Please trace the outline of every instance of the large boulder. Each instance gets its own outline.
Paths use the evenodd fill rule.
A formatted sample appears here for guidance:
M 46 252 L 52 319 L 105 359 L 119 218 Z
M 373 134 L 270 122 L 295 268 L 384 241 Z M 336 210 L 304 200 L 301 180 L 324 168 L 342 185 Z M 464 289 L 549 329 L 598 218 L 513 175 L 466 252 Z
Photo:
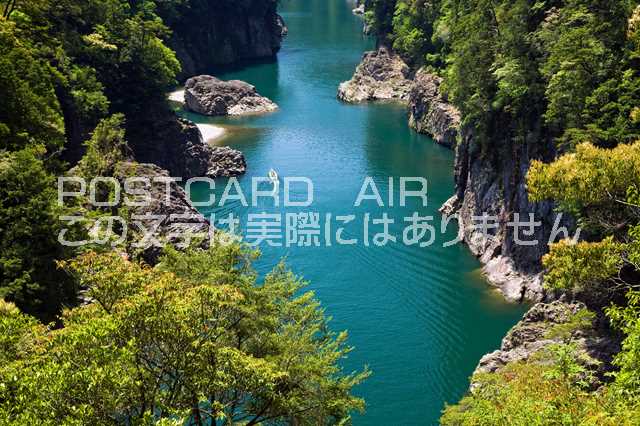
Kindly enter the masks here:
M 461 121 L 460 112 L 452 105 L 448 103 L 446 98 L 442 94 L 440 88 L 442 79 L 421 69 L 416 75 L 413 87 L 409 95 L 409 125 L 418 132 L 431 135 L 437 143 L 453 148 L 456 143 Z
M 242 81 L 236 80 L 224 81 L 209 75 L 200 75 L 186 80 L 184 96 L 186 107 L 193 112 L 213 116 L 255 114 L 275 111 L 279 107 L 270 100 L 258 94 L 254 86 Z
M 368 101 L 399 101 L 406 102 L 409 98 L 409 94 L 413 83 L 410 69 L 400 56 L 387 47 L 381 47 L 377 50 L 365 53 L 351 80 L 341 83 L 338 90 L 338 99 L 351 103 L 358 103 Z

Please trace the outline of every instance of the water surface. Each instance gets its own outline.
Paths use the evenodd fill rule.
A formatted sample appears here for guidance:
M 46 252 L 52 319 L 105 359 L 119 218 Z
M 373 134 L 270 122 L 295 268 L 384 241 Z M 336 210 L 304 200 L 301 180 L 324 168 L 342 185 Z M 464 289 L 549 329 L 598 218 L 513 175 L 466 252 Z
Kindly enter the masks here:
M 202 209 L 205 214 L 225 215 L 231 212 L 240 216 L 244 228 L 248 213 L 306 211 L 335 215 L 358 214 L 358 219 L 346 226 L 345 237 L 363 237 L 363 212 L 379 218 L 383 211 L 396 220 L 390 231 L 401 237 L 404 217 L 416 212 L 439 219 L 438 207 L 453 193 L 453 153 L 408 129 L 405 108 L 393 105 L 343 105 L 336 100 L 336 87 L 350 77 L 364 50 L 373 48 L 373 40 L 361 36 L 361 19 L 351 14 L 352 3 L 345 0 L 283 0 L 281 9 L 290 31 L 276 62 L 257 64 L 215 74 L 222 79 L 241 79 L 255 85 L 260 93 L 280 104 L 278 113 L 255 117 L 213 119 L 186 113 L 187 117 L 202 123 L 223 124 L 232 130 L 223 143 L 244 151 L 249 172 L 239 180 L 246 194 L 250 194 L 251 176 L 265 176 L 272 167 L 282 176 L 307 176 L 315 183 L 315 203 L 308 209 L 276 207 L 266 199 L 257 207 L 245 208 L 236 201 L 222 208 Z M 309 248 L 261 246 L 263 255 L 256 267 L 264 273 L 284 255 L 294 271 L 303 275 L 322 302 L 335 330 L 348 329 L 354 350 L 343 366 L 349 372 L 368 364 L 374 375 L 355 391 L 367 400 L 367 414 L 353 418 L 356 425 L 435 425 L 445 403 L 458 401 L 468 387 L 468 378 L 482 354 L 497 348 L 503 335 L 518 320 L 524 308 L 506 304 L 489 289 L 478 272 L 479 264 L 463 245 L 443 248 L 441 243 L 454 239 L 457 231 L 451 226 L 446 234 L 438 236 L 433 246 L 423 248 L 396 243 L 381 247 L 358 245 Z M 384 198 L 388 189 L 388 177 L 421 176 L 429 180 L 429 205 L 423 208 L 416 199 L 399 208 L 396 181 L 394 206 L 381 208 L 371 202 L 356 210 L 353 205 L 365 177 L 373 176 Z M 196 200 L 208 199 L 206 188 L 201 187 L 191 195 Z M 216 195 L 221 196 L 225 180 L 217 182 Z

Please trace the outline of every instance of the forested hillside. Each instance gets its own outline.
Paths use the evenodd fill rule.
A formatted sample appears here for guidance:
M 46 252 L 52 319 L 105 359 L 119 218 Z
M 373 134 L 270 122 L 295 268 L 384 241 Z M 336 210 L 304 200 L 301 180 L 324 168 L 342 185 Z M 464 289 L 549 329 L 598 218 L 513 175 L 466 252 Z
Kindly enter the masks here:
M 89 231 L 87 223 L 68 224 L 60 216 L 79 214 L 89 220 L 115 213 L 127 218 L 126 208 L 93 208 L 84 197 L 61 205 L 58 201 L 56 177 L 70 174 L 86 178 L 144 171 L 163 176 L 173 173 L 186 178 L 199 174 L 208 152 L 195 125 L 174 115 L 166 100 L 166 91 L 176 85 L 182 61 L 212 54 L 197 49 L 220 49 L 221 56 L 197 68 L 244 59 L 270 57 L 276 53 L 284 30 L 273 0 L 256 0 L 242 3 L 177 0 L 0 0 L 0 424 L 94 424 L 199 424 L 257 424 L 268 420 L 309 424 L 346 422 L 353 410 L 363 409 L 363 400 L 350 395 L 351 390 L 367 373 L 344 374 L 337 363 L 351 350 L 345 344 L 346 334 L 329 332 L 326 317 L 312 294 L 301 291 L 304 283 L 280 265 L 260 284 L 250 263 L 258 254 L 236 243 L 209 250 L 200 244 L 180 254 L 167 246 L 164 258 L 155 257 L 153 269 L 125 245 L 66 247 L 57 240 L 64 226 L 66 241 L 85 240 Z M 202 13 L 228 26 L 208 26 L 199 34 L 189 34 L 189 18 Z M 189 205 L 182 190 L 174 184 L 175 201 L 208 230 L 210 225 Z M 110 200 L 113 187 L 98 188 L 98 200 Z M 187 41 L 206 36 L 211 44 L 193 47 Z M 183 49 L 179 55 L 170 46 Z
M 64 259 L 71 254 L 59 247 L 56 240 L 60 224 L 56 217 L 64 213 L 55 203 L 55 179 L 80 159 L 86 149 L 84 145 L 100 121 L 114 114 L 121 114 L 120 119 L 107 121 L 108 125 L 126 130 L 119 138 L 120 142 L 126 140 L 136 161 L 157 163 L 176 175 L 190 177 L 198 173 L 197 163 L 204 161 L 204 155 L 193 135 L 194 126 L 180 121 L 169 109 L 165 94 L 175 83 L 181 66 L 174 51 L 168 47 L 176 33 L 164 22 L 178 22 L 181 31 L 190 15 L 207 8 L 202 2 L 172 1 L 11 0 L 0 2 L 0 99 L 0 147 L 3 156 L 2 193 L 0 295 L 7 297 L 29 312 L 41 312 L 48 317 L 75 297 L 71 281 L 53 265 L 53 259 Z M 271 50 L 251 48 L 258 41 L 245 39 L 238 57 L 269 56 L 276 52 L 283 31 L 275 25 L 278 20 L 273 0 L 254 1 L 259 10 L 254 12 L 273 32 L 259 35 L 266 38 Z M 218 18 L 246 22 L 245 11 L 229 4 L 207 11 Z M 223 29 L 205 28 L 202 33 L 235 50 L 231 25 Z M 195 56 L 204 54 L 195 47 L 189 51 L 186 47 L 182 50 Z M 236 57 L 220 58 L 220 63 L 227 63 Z M 238 27 L 234 31 L 246 34 L 246 28 Z
M 571 215 L 582 228 L 582 242 L 576 245 L 561 241 L 548 248 L 522 249 L 502 245 L 502 253 L 511 256 L 518 264 L 536 270 L 536 262 L 545 273 L 546 296 L 584 302 L 594 315 L 584 322 L 570 321 L 561 343 L 548 347 L 528 361 L 511 363 L 506 369 L 474 378 L 474 390 L 462 402 L 445 410 L 444 424 L 636 424 L 640 413 L 640 336 L 638 239 L 640 235 L 640 150 L 640 9 L 634 1 L 601 1 L 387 0 L 368 1 L 366 18 L 377 32 L 380 41 L 393 47 L 415 68 L 423 67 L 444 77 L 443 88 L 448 98 L 462 113 L 461 137 L 456 148 L 464 173 L 457 169 L 457 188 L 461 196 L 482 181 L 496 184 L 501 194 L 499 200 L 505 211 L 540 214 L 548 200 L 555 200 L 554 209 Z M 580 329 L 594 324 L 623 339 L 621 352 L 613 359 L 612 373 L 596 378 L 585 353 L 574 343 L 586 333 Z

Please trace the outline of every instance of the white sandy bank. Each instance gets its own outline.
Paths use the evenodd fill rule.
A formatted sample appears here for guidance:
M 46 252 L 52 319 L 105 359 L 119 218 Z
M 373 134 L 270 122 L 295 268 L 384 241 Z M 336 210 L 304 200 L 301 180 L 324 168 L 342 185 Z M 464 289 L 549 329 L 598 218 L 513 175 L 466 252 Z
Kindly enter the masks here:
M 184 104 L 185 102 L 184 93 L 184 89 L 179 89 L 172 92 L 168 93 L 168 99 L 172 101 L 177 102 Z
M 200 124 L 196 123 L 196 124 L 202 135 L 205 142 L 211 142 L 223 137 L 226 132 L 225 128 L 216 126 L 209 124 Z

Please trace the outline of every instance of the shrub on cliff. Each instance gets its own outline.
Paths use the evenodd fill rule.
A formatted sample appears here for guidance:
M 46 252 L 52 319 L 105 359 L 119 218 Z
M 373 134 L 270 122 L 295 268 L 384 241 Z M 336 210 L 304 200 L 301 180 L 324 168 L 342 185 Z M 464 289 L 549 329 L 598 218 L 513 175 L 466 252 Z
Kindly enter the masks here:
M 570 377 L 563 374 L 557 361 L 554 365 L 525 362 L 511 364 L 498 373 L 485 374 L 475 378 L 478 389 L 455 405 L 446 408 L 441 419 L 441 424 L 445 426 L 500 425 L 508 426 L 515 425 L 519 426 L 560 424 L 612 426 L 636 424 L 640 411 L 640 401 L 619 396 L 613 389 L 605 388 L 593 394 Z

